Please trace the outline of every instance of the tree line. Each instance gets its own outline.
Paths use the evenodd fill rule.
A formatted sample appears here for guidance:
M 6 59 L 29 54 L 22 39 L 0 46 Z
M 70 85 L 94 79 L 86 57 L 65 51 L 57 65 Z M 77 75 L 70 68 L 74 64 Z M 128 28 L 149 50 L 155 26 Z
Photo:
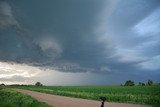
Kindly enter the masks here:
M 152 80 L 148 80 L 146 83 L 140 82 L 139 81 L 138 86 L 150 86 L 154 85 L 154 82 Z M 136 85 L 134 81 L 130 80 L 127 80 L 124 85 L 122 83 L 121 86 L 135 86 Z

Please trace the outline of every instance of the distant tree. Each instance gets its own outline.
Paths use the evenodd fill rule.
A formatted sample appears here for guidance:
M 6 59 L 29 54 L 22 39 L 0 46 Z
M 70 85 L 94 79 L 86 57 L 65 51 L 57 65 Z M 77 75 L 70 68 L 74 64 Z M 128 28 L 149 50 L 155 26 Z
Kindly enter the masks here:
M 137 84 L 140 86 L 142 86 L 142 83 L 140 82 Z
M 5 86 L 5 84 L 3 83 L 1 84 L 0 85 L 1 86 Z
M 42 86 L 43 85 L 39 82 L 35 82 L 37 83 L 34 85 L 38 86 Z
M 145 84 L 149 86 L 153 85 L 153 81 L 151 80 L 147 80 L 149 81 Z
M 141 86 L 145 86 L 145 83 L 139 82 L 139 84 L 137 85 Z
M 145 83 L 142 83 L 142 86 L 145 86 Z
M 124 86 L 134 86 L 135 85 L 134 81 L 128 80 L 126 81 Z

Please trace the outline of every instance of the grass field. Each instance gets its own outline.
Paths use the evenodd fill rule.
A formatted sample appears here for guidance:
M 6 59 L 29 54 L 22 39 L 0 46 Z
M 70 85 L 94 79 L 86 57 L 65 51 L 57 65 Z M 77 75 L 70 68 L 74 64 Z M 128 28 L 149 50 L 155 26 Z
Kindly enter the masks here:
M 10 89 L 4 88 L 0 88 L 0 107 L 50 107 L 50 106 L 44 103 L 40 102 L 39 102 L 36 100 L 30 97 L 31 96 L 24 95 L 18 92 L 14 91 Z
M 158 106 L 160 105 L 160 85 L 155 85 L 157 86 L 134 86 L 130 87 L 124 86 L 39 86 L 41 87 L 33 86 L 19 86 L 16 88 L 21 88 L 35 91 L 47 93 L 58 95 L 74 97 L 88 99 L 99 100 L 100 95 L 101 96 L 105 96 L 109 102 L 117 102 L 132 103 L 147 104 L 151 105 Z

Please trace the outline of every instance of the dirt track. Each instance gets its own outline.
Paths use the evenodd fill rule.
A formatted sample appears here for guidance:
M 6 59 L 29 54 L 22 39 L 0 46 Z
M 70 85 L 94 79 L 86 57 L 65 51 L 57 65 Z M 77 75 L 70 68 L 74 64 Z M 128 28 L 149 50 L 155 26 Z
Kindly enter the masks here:
M 48 94 L 32 91 L 19 89 L 15 89 L 15 90 L 24 94 L 25 94 L 29 95 L 38 100 L 42 102 L 45 102 L 50 105 L 56 107 L 100 107 L 101 103 L 100 101 L 88 100 L 84 99 L 74 98 L 67 97 L 54 95 Z M 116 103 L 105 102 L 105 107 L 152 107 L 150 106 L 142 105 L 132 104 Z

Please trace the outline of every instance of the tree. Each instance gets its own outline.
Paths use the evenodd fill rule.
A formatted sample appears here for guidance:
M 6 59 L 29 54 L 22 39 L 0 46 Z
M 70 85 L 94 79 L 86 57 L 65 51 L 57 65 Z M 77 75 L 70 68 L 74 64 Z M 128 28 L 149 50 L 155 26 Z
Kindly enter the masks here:
M 149 86 L 153 85 L 153 81 L 151 80 L 147 80 L 149 81 L 145 84 Z
M 140 82 L 137 84 L 140 86 L 142 86 L 142 83 Z
M 5 86 L 5 84 L 3 83 L 1 84 L 0 85 L 1 86 Z
M 139 82 L 139 84 L 137 85 L 141 86 L 145 86 L 145 83 Z
M 38 86 L 42 86 L 43 85 L 39 82 L 35 82 L 37 83 L 34 85 Z
M 145 86 L 145 83 L 142 83 L 142 86 Z
M 128 80 L 126 81 L 124 86 L 134 86 L 135 85 L 134 81 Z

